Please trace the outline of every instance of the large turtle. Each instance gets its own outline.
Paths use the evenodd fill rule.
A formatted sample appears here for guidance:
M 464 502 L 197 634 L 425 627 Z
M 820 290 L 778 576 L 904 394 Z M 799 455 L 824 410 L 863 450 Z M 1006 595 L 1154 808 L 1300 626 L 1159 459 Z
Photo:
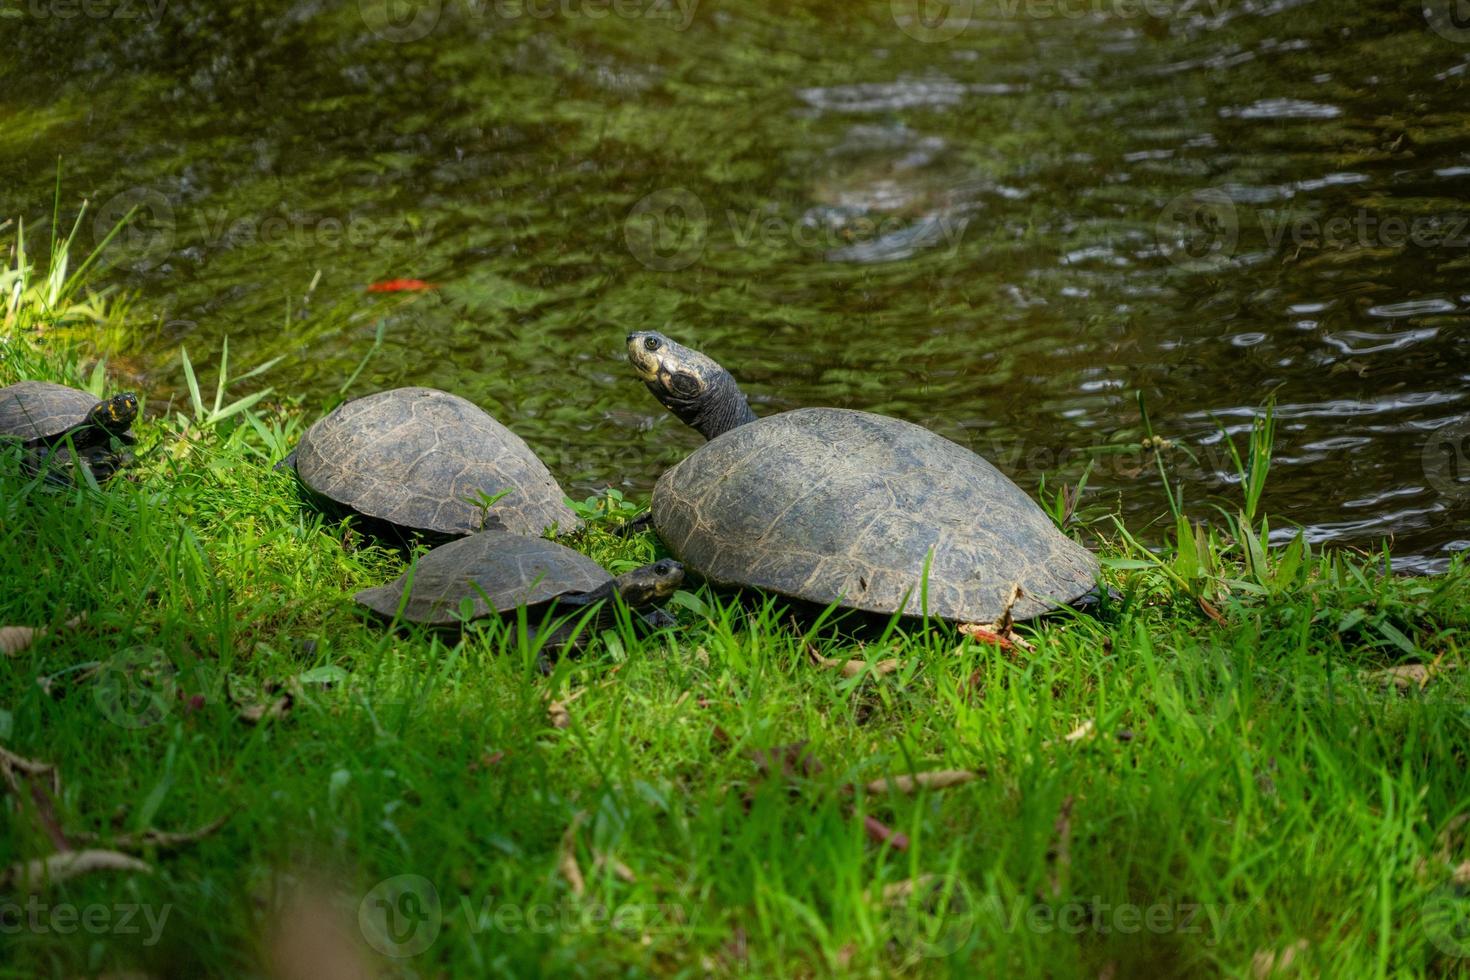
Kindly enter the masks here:
M 128 431 L 138 412 L 138 401 L 135 393 L 123 393 L 101 400 L 86 392 L 59 384 L 37 381 L 23 381 L 0 389 L 0 439 L 18 440 L 26 449 L 26 467 L 34 470 L 65 456 L 62 446 L 69 444 L 98 480 L 107 479 L 122 462 L 123 456 L 113 448 L 114 439 L 127 444 L 132 441 Z
M 564 502 L 565 495 L 548 470 L 522 439 L 466 398 L 422 386 L 382 391 L 347 402 L 310 427 L 284 465 L 293 467 L 304 486 L 320 498 L 397 530 L 439 539 L 458 537 L 488 528 L 535 536 L 554 526 L 565 532 L 581 524 Z
M 557 614 L 603 603 L 594 622 L 583 631 L 584 637 L 606 623 L 614 607 L 615 594 L 631 609 L 646 607 L 673 594 L 684 578 L 681 564 L 668 558 L 615 577 L 587 556 L 552 541 L 488 530 L 444 544 L 423 555 L 415 566 L 392 583 L 358 592 L 355 601 L 381 616 L 436 627 L 448 627 L 524 607 L 532 614 L 528 621 L 532 626 L 554 601 Z M 572 621 L 560 627 L 547 645 L 559 647 L 576 625 Z
M 1100 565 L 1091 553 L 1060 532 L 1040 507 L 999 470 L 971 451 L 920 426 L 890 417 L 835 408 L 805 408 L 757 419 L 732 376 L 710 358 L 654 332 L 636 332 L 627 337 L 628 358 L 653 395 L 710 441 L 660 477 L 653 494 L 652 519 L 659 536 L 690 570 L 716 584 L 754 587 L 813 602 L 885 614 L 927 615 L 957 622 L 995 622 L 1006 612 L 1015 585 L 1023 592 L 1010 611 L 1015 619 L 1029 618 L 1095 592 Z

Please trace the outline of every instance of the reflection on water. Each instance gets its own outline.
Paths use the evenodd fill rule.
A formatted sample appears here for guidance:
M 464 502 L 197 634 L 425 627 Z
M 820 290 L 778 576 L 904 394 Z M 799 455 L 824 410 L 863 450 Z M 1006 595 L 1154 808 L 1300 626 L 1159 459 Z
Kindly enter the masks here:
M 977 2 L 966 23 L 915 24 L 903 3 L 781 5 L 754 0 L 621 6 L 628 14 L 595 17 L 573 2 L 532 8 L 452 0 L 430 20 L 384 26 L 347 5 L 259 0 L 192 9 L 131 4 L 140 17 L 48 18 L 46 3 L 7 18 L 11 64 L 0 68 L 0 208 L 44 235 L 54 162 L 63 157 L 70 210 L 86 194 L 108 221 L 138 205 L 138 226 L 109 250 L 115 274 L 158 319 L 137 360 L 148 380 L 172 384 L 180 342 L 199 359 L 225 335 L 251 358 L 289 353 L 274 382 L 324 399 L 344 381 L 385 321 L 386 342 L 355 390 L 410 383 L 439 385 L 475 398 L 518 429 L 576 492 L 611 484 L 642 489 L 698 441 L 658 408 L 620 362 L 621 336 L 651 326 L 705 348 L 736 372 L 763 413 L 814 403 L 859 407 L 917 420 L 984 453 L 1033 490 L 1044 473 L 1074 478 L 1095 458 L 1093 489 L 1141 525 L 1165 510 L 1152 460 L 1088 450 L 1138 441 L 1142 391 L 1155 429 L 1196 453 L 1169 457 L 1196 497 L 1231 493 L 1219 426 L 1240 436 L 1256 406 L 1274 396 L 1282 426 L 1267 508 L 1317 541 L 1372 547 L 1385 536 L 1427 568 L 1470 540 L 1470 460 L 1454 437 L 1470 398 L 1470 33 L 1412 3 L 1227 0 L 1140 6 Z M 407 298 L 368 296 L 365 285 L 394 276 L 429 280 L 442 288 Z

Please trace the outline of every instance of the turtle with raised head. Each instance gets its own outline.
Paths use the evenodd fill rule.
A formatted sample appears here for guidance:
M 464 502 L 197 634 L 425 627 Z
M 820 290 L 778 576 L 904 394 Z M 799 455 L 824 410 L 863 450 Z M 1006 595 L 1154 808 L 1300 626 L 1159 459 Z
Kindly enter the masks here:
M 348 401 L 311 426 L 282 466 L 293 467 L 301 483 L 317 498 L 400 533 L 444 540 L 494 528 L 535 537 L 553 528 L 565 533 L 581 524 L 565 503 L 565 494 L 546 467 L 522 439 L 475 404 L 459 396 L 431 388 L 405 386 Z
M 450 542 L 425 553 L 410 570 L 391 583 L 356 593 L 355 601 L 384 618 L 442 628 L 526 608 L 533 627 L 548 610 L 559 615 L 602 604 L 593 620 L 580 635 L 590 636 L 610 622 L 616 600 L 637 611 L 670 597 L 683 581 L 683 565 L 667 558 L 615 577 L 582 553 L 549 540 L 489 530 Z M 562 647 L 576 624 L 568 620 L 547 641 L 548 648 Z
M 662 541 L 692 572 L 717 585 L 752 587 L 811 602 L 885 614 L 923 615 L 963 623 L 991 623 L 1003 618 L 1026 619 L 1091 595 L 1097 588 L 1100 564 L 1092 553 L 1059 531 L 1044 511 L 1011 480 L 977 454 L 920 426 L 891 417 L 837 408 L 804 408 L 758 419 L 731 374 L 710 358 L 654 331 L 628 335 L 627 357 L 650 391 L 674 414 L 710 440 L 659 478 L 653 493 L 652 522 Z
M 37 471 L 43 468 L 59 473 L 70 463 L 70 454 L 64 451 L 67 445 L 75 449 L 77 458 L 101 481 L 112 475 L 126 458 L 116 444 L 130 444 L 133 440 L 128 430 L 138 414 L 138 399 L 134 393 L 126 392 L 100 400 L 90 393 L 63 385 L 39 381 L 23 381 L 0 389 L 0 438 L 16 441 L 25 447 L 24 461 L 28 470 Z

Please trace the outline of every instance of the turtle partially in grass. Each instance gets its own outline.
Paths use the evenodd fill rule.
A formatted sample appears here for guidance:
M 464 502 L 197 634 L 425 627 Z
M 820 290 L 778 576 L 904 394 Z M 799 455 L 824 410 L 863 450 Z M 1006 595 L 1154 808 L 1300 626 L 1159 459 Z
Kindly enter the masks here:
M 319 499 L 401 532 L 440 541 L 492 528 L 536 537 L 553 527 L 565 533 L 581 524 L 564 502 L 564 491 L 524 441 L 472 402 L 450 393 L 423 387 L 407 387 L 380 392 L 347 402 L 310 427 L 284 465 L 293 467 L 302 484 Z
M 0 389 L 0 438 L 20 442 L 25 448 L 24 458 L 27 469 L 37 471 L 43 469 L 60 474 L 71 461 L 66 446 L 75 449 L 77 457 L 100 482 L 113 474 L 126 458 L 116 445 L 133 442 L 129 430 L 138 413 L 138 399 L 129 391 L 100 400 L 86 392 L 63 385 L 38 381 L 24 381 Z
M 757 588 L 811 602 L 885 614 L 923 615 L 967 624 L 1026 619 L 1094 593 L 1100 568 L 1094 555 L 1062 533 L 1039 506 L 999 470 L 973 452 L 916 424 L 866 412 L 829 408 L 804 408 L 758 419 L 731 375 L 711 359 L 656 332 L 637 332 L 627 336 L 628 359 L 649 389 L 666 407 L 710 441 L 660 477 L 653 494 L 652 521 L 660 537 L 689 570 L 716 584 Z
M 527 608 L 528 624 L 536 627 L 549 611 L 556 616 L 571 614 L 573 618 L 560 625 L 545 645 L 556 650 L 564 645 L 576 626 L 575 612 L 602 603 L 593 620 L 582 629 L 581 639 L 609 624 L 617 600 L 631 609 L 645 608 L 671 596 L 684 579 L 682 565 L 666 558 L 615 578 L 593 560 L 567 547 L 548 540 L 490 530 L 456 540 L 429 551 L 393 583 L 357 592 L 356 601 L 381 617 L 441 628 Z

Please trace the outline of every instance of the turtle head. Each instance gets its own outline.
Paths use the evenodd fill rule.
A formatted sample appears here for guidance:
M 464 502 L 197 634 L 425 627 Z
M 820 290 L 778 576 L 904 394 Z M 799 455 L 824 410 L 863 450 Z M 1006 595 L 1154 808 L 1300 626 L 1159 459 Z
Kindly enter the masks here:
M 134 393 L 128 392 L 116 395 L 99 402 L 88 413 L 85 420 L 86 425 L 104 430 L 114 435 L 120 435 L 128 429 L 136 418 L 138 410 L 138 399 Z
M 703 353 L 684 346 L 655 331 L 641 331 L 628 334 L 627 347 L 629 361 L 654 396 L 683 421 L 710 439 L 756 418 L 734 378 L 723 367 Z
M 665 559 L 624 574 L 615 580 L 614 589 L 630 608 L 644 607 L 669 598 L 683 582 L 684 572 L 682 564 L 671 559 Z

